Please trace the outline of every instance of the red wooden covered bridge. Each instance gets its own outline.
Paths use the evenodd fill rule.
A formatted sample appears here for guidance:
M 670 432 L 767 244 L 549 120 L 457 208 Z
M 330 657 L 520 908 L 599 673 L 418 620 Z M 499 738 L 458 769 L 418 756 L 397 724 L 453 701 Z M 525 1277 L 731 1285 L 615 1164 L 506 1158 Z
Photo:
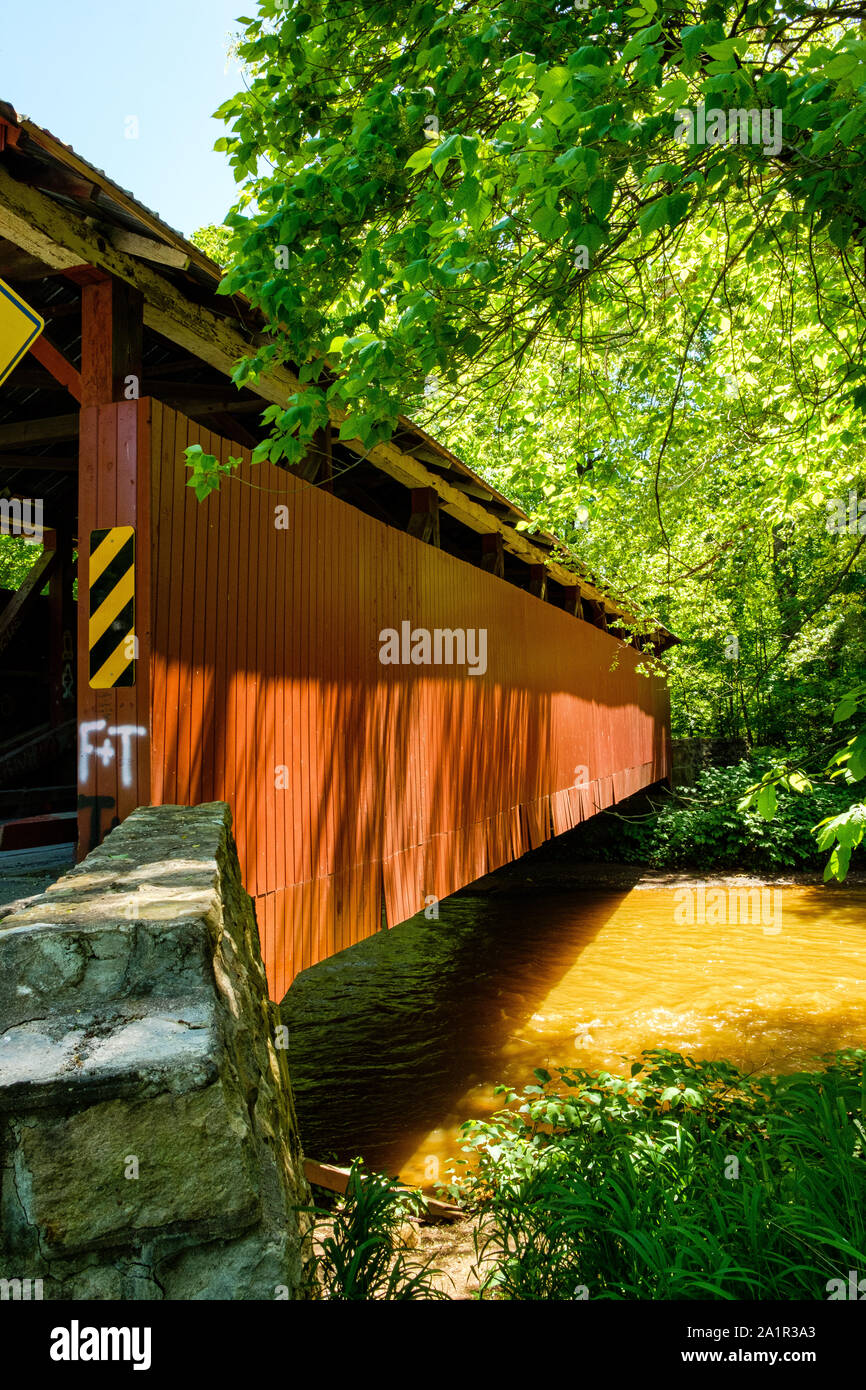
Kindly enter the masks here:
M 555 537 L 516 529 L 524 514 L 410 420 L 368 457 L 325 431 L 301 468 L 249 465 L 265 403 L 285 403 L 298 383 L 283 369 L 238 392 L 228 378 L 234 363 L 263 337 L 263 325 L 245 299 L 216 296 L 220 271 L 206 256 L 55 137 L 0 104 L 0 277 L 45 320 L 45 329 L 0 388 L 0 495 L 7 523 L 40 517 L 45 530 L 39 559 L 16 592 L 0 592 L 3 740 L 0 750 L 0 851 L 47 826 L 76 826 L 81 855 L 138 804 L 229 801 L 246 885 L 255 902 L 272 991 L 280 998 L 296 972 L 423 907 L 669 773 L 669 712 L 665 684 L 638 672 L 643 648 L 659 653 L 674 640 L 661 626 L 645 624 L 637 647 L 623 641 L 635 610 L 609 596 L 577 562 L 563 564 Z M 240 473 L 201 504 L 185 484 L 184 449 L 193 442 L 222 458 L 243 455 Z

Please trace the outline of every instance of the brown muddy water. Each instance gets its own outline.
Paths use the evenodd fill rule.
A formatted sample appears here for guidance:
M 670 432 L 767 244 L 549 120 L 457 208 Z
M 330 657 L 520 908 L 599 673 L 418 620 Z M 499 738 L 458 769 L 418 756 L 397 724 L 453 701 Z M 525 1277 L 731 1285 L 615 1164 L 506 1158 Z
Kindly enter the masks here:
M 646 1047 L 667 1047 L 698 1058 L 727 1059 L 750 1071 L 785 1072 L 812 1065 L 815 1056 L 838 1048 L 866 1046 L 866 895 L 862 889 L 768 888 L 746 900 L 731 890 L 639 886 L 623 892 L 578 888 L 458 896 L 440 905 L 439 920 L 411 919 L 300 974 L 282 1004 L 289 1031 L 289 1060 L 304 1150 L 312 1158 L 347 1163 L 359 1153 L 373 1166 L 426 1189 L 445 1176 L 447 1159 L 460 1156 L 459 1125 L 497 1109 L 496 1083 L 531 1083 L 535 1066 L 621 1070 Z

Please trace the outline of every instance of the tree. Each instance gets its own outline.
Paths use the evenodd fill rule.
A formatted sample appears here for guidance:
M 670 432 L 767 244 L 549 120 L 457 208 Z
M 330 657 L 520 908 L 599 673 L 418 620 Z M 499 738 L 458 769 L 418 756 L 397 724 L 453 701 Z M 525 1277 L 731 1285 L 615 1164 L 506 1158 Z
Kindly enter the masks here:
M 222 142 L 240 184 L 223 291 L 242 290 L 266 313 L 274 336 L 234 374 L 238 384 L 279 360 L 295 365 L 304 387 L 285 408 L 265 411 L 273 432 L 255 456 L 297 462 L 331 411 L 343 437 L 369 445 L 388 436 L 407 406 L 550 525 L 568 528 L 577 516 L 582 551 L 597 545 L 668 622 L 697 600 L 719 595 L 720 610 L 700 615 L 704 634 L 731 623 L 752 665 L 745 682 L 711 653 L 704 670 L 752 732 L 774 700 L 772 681 L 836 640 L 838 619 L 862 620 L 859 529 L 829 532 L 826 516 L 863 483 L 864 132 L 866 128 L 866 33 L 856 4 L 698 3 L 650 0 L 595 10 L 558 0 L 437 0 L 333 6 L 318 0 L 264 0 L 239 49 L 247 85 L 219 111 L 231 128 Z M 610 522 L 626 515 L 629 545 L 611 543 Z M 683 676 L 686 690 L 701 686 L 701 663 L 692 661 Z M 737 567 L 748 566 L 748 591 L 737 602 Z M 842 658 L 837 679 L 851 680 L 850 661 Z

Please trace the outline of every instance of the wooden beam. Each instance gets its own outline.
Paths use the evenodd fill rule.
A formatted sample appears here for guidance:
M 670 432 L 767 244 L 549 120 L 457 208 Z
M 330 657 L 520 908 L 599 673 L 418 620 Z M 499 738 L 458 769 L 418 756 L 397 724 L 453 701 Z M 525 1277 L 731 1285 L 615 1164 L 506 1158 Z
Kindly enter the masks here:
M 41 334 L 30 346 L 30 354 L 80 403 L 82 399 L 82 384 L 81 375 L 61 352 Z
M 327 491 L 333 492 L 333 470 L 332 443 L 330 426 L 316 431 L 305 456 L 298 464 L 292 467 L 291 471 L 308 482 L 313 483 Z
M 126 230 L 103 226 L 100 230 L 116 249 L 150 262 L 169 266 L 178 269 L 187 270 L 191 262 L 190 256 L 180 249 Z
M 261 399 L 251 401 L 234 396 L 225 391 L 221 398 L 203 398 L 179 399 L 176 394 L 172 398 L 171 393 L 165 393 L 170 398 L 177 409 L 190 416 L 197 416 L 220 413 L 239 414 L 262 413 L 264 406 Z M 148 390 L 144 394 L 157 394 Z
M 212 399 L 219 403 L 227 401 L 241 401 L 246 399 L 234 387 L 228 386 L 224 380 L 218 383 L 173 380 L 154 377 L 144 372 L 142 395 L 170 398 L 180 403 L 178 408 L 182 408 L 185 399 Z M 189 372 L 188 358 L 184 365 Z M 257 400 L 259 409 L 263 408 Z
M 0 425 L 0 451 L 6 444 L 13 448 L 17 445 L 38 444 L 49 443 L 59 439 L 70 439 L 76 437 L 78 432 L 78 413 L 40 419 L 8 423 Z
M 503 538 L 499 532 L 486 534 L 481 536 L 482 550 L 482 568 L 500 578 L 504 578 L 504 553 Z
M 66 278 L 80 287 L 102 283 L 105 278 L 105 272 L 89 263 L 84 263 L 72 266 L 58 272 L 63 274 Z
M 58 273 L 39 259 L 19 247 L 4 241 L 0 247 L 0 276 L 7 281 L 29 282 L 43 279 L 47 276 Z
M 127 384 L 134 378 L 135 396 L 141 395 L 143 321 L 141 292 L 123 280 L 107 276 L 100 282 L 82 287 L 82 406 L 99 405 L 130 398 Z
M 327 1190 L 342 1194 L 346 1191 L 350 1170 L 330 1164 L 324 1164 L 309 1158 L 304 1158 L 304 1170 L 308 1181 Z M 421 1195 L 428 1216 L 435 1219 L 458 1220 L 462 1219 L 466 1213 L 458 1206 Z
M 49 192 L 55 192 L 76 200 L 88 200 L 93 198 L 97 190 L 92 179 L 80 177 L 65 170 L 43 165 L 33 175 L 34 186 Z
M 59 242 L 51 233 L 29 224 L 26 215 L 20 212 L 22 199 L 14 191 L 12 204 L 7 203 L 7 190 L 25 190 L 35 199 L 54 207 L 59 215 L 60 209 L 43 195 L 16 182 L 5 168 L 0 167 L 0 187 L 3 191 L 0 197 L 0 235 L 51 269 L 65 270 L 79 264 L 84 258 Z
M 47 321 L 74 315 L 79 316 L 81 311 L 80 301 L 76 300 L 71 302 L 53 303 L 43 306 L 40 311 L 42 318 Z
M 74 457 L 56 456 L 39 456 L 17 453 L 0 453 L 0 468 L 33 469 L 49 471 L 74 472 L 78 463 Z
M 222 271 L 205 253 L 194 247 L 185 249 L 185 239 L 109 180 L 107 176 L 83 160 L 69 146 L 65 145 L 53 136 L 25 118 L 20 118 L 20 128 L 30 138 L 82 179 L 108 195 L 113 201 L 119 203 L 141 223 L 167 244 L 183 250 L 199 267 L 213 275 L 215 285 L 222 276 Z
M 589 599 L 584 599 L 583 606 L 584 612 L 583 614 L 584 620 L 604 631 L 607 631 L 607 621 L 604 603 Z
M 433 487 L 413 488 L 411 494 L 411 510 L 407 528 L 409 534 L 426 543 L 436 547 L 440 546 L 439 496 Z
M 546 567 L 542 564 L 531 564 L 529 567 L 529 592 L 542 600 L 546 599 L 547 591 L 547 572 Z
M 581 590 L 579 585 L 564 587 L 562 605 L 563 609 L 577 618 L 583 618 L 583 613 L 581 599 Z
M 13 148 L 17 146 L 20 138 L 21 132 L 19 127 L 0 117 L 0 153 L 8 147 Z

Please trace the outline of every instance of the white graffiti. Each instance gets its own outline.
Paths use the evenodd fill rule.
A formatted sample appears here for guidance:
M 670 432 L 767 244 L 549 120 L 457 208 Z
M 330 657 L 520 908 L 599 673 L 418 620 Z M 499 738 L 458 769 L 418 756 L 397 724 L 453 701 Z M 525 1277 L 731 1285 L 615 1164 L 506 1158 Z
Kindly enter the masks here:
M 107 720 L 84 721 L 79 727 L 79 781 L 83 786 L 88 782 L 93 758 L 97 757 L 104 767 L 108 768 L 117 757 L 117 749 L 113 740 L 117 737 L 120 741 L 120 779 L 123 787 L 132 786 L 132 739 L 146 736 L 147 730 L 144 726 L 127 725 L 107 726 Z M 91 741 L 91 735 L 105 730 L 105 739 L 99 746 Z

